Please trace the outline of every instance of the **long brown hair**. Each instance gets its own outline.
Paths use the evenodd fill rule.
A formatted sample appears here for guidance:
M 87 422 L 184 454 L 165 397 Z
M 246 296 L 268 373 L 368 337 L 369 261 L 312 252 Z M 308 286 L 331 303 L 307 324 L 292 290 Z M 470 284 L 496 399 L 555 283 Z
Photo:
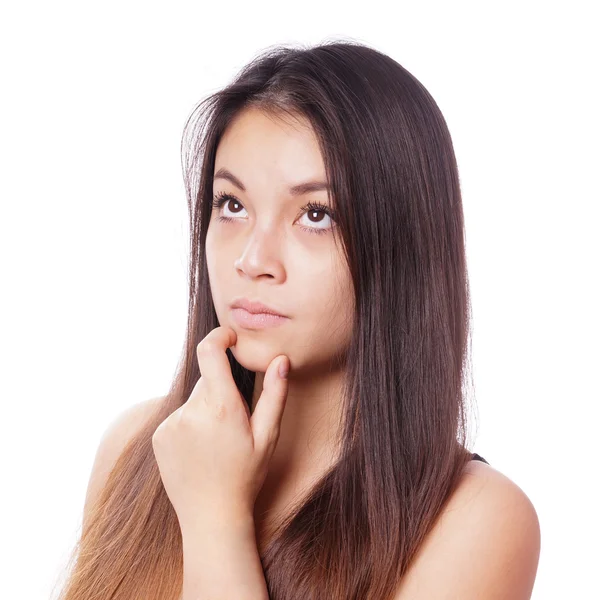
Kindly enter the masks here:
M 188 399 L 200 375 L 195 346 L 219 324 L 213 305 L 204 252 L 212 198 L 212 178 L 217 145 L 229 123 L 244 107 L 255 106 L 273 115 L 300 115 L 309 119 L 318 138 L 335 207 L 337 230 L 353 280 L 355 303 L 352 341 L 345 360 L 344 416 L 338 461 L 315 485 L 279 529 L 261 556 L 271 599 L 390 599 L 417 550 L 455 488 L 471 455 L 467 448 L 467 399 L 473 386 L 470 365 L 470 310 L 462 204 L 457 164 L 448 127 L 435 101 L 422 84 L 395 60 L 360 42 L 337 40 L 310 47 L 274 46 L 258 54 L 227 87 L 202 100 L 189 116 L 182 139 L 182 160 L 190 217 L 189 307 L 186 338 L 180 362 L 167 397 L 122 452 L 93 508 L 69 563 L 73 564 L 59 600 L 176 600 L 181 595 L 183 559 L 181 535 L 176 515 L 163 487 L 150 441 L 157 426 Z M 250 409 L 255 374 L 238 363 L 228 348 L 227 353 L 235 381 Z

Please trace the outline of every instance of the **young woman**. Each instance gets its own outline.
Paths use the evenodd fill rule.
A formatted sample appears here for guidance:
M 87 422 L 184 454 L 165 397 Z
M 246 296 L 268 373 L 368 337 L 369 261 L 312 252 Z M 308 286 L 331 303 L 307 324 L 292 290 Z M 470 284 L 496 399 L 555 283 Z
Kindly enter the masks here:
M 420 82 L 390 57 L 357 42 L 336 41 L 308 48 L 273 47 L 254 59 L 230 85 L 200 103 L 185 128 L 183 154 L 191 223 L 190 299 L 187 338 L 179 370 L 167 396 L 135 405 L 114 421 L 101 442 L 88 488 L 82 532 L 61 600 L 257 599 L 480 600 L 530 598 L 538 563 L 540 535 L 537 513 L 523 490 L 467 448 L 469 301 L 462 205 L 457 166 L 449 131 L 439 108 Z

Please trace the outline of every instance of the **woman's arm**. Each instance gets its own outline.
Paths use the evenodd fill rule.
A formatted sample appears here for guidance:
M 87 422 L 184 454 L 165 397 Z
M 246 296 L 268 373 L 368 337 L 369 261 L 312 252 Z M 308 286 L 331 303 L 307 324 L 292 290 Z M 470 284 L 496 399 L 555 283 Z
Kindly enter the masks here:
M 252 515 L 235 519 L 215 518 L 209 522 L 197 523 L 192 527 L 182 528 L 184 570 L 182 600 L 229 600 L 233 598 L 237 600 L 268 600 L 269 596 L 256 542 L 255 524 Z

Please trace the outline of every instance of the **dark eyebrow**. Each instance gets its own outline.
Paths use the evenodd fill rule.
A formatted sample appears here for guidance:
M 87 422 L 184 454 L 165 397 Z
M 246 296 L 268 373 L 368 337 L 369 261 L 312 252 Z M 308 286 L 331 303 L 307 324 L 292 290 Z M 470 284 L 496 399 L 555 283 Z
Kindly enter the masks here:
M 289 193 L 294 196 L 297 196 L 312 192 L 321 191 L 329 191 L 330 187 L 327 182 L 310 181 L 289 187 Z M 222 166 L 215 174 L 213 178 L 213 181 L 219 178 L 227 180 L 230 182 L 242 191 L 246 191 L 246 189 L 242 182 L 228 170 Z

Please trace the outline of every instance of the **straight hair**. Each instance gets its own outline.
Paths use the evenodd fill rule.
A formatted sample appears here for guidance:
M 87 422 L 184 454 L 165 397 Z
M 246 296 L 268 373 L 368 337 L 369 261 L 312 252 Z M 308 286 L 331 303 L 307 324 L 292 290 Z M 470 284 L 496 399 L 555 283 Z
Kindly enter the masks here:
M 342 424 L 337 461 L 295 506 L 261 554 L 270 600 L 391 599 L 409 565 L 457 486 L 472 453 L 467 450 L 467 407 L 473 386 L 470 364 L 470 309 L 462 202 L 457 164 L 449 129 L 436 103 L 425 87 L 393 58 L 354 40 L 335 40 L 312 46 L 273 46 L 255 56 L 226 87 L 202 100 L 193 110 L 183 130 L 181 153 L 190 223 L 189 300 L 186 337 L 177 369 L 165 398 L 124 448 L 91 510 L 69 562 L 69 576 L 58 600 L 179 600 L 183 581 L 182 537 L 177 518 L 163 486 L 150 440 L 158 425 L 187 400 L 200 376 L 195 347 L 219 323 L 213 304 L 205 257 L 205 242 L 211 213 L 212 181 L 217 145 L 233 118 L 249 106 L 276 118 L 307 118 L 318 138 L 336 215 L 335 242 L 341 246 L 352 277 L 355 305 L 351 343 L 346 355 Z M 226 349 L 235 382 L 250 409 L 255 373 L 244 368 Z

